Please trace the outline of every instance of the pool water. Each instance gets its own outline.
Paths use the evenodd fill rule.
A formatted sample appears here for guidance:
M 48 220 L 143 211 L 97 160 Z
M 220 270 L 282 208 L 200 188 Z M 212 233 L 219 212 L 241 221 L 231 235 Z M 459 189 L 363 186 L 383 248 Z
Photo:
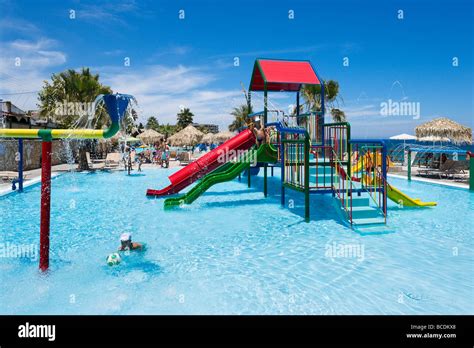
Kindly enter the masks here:
M 167 176 L 174 170 L 149 169 L 141 175 L 126 176 L 124 172 L 67 173 L 54 179 L 52 184 L 51 269 L 46 275 L 38 272 L 38 260 L 31 254 L 21 257 L 0 257 L 0 314 L 474 314 L 474 260 L 472 228 L 474 217 L 474 194 L 464 190 L 392 178 L 388 181 L 408 194 L 426 201 L 438 201 L 438 207 L 425 209 L 402 209 L 390 203 L 388 221 L 393 233 L 361 236 L 349 228 L 336 213 L 331 195 L 312 195 L 311 223 L 304 223 L 303 194 L 287 190 L 288 207 L 280 207 L 279 176 L 269 177 L 269 198 L 263 199 L 261 176 L 253 178 L 253 188 L 247 189 L 246 178 L 215 186 L 190 206 L 171 211 L 163 211 L 163 199 L 147 199 L 145 193 L 147 188 L 161 188 L 168 184 Z M 39 208 L 40 186 L 27 188 L 25 193 L 0 197 L 0 245 L 32 245 L 37 251 L 39 240 Z M 146 251 L 124 255 L 120 266 L 106 266 L 106 256 L 118 249 L 120 233 L 124 231 L 132 232 L 134 241 L 146 243 Z

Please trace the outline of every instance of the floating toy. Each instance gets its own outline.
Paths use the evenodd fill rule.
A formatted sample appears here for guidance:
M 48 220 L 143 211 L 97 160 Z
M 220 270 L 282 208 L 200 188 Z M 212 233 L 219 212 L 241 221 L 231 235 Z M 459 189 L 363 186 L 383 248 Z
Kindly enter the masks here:
M 120 264 L 121 260 L 119 253 L 112 253 L 107 257 L 106 261 L 109 266 L 114 266 Z

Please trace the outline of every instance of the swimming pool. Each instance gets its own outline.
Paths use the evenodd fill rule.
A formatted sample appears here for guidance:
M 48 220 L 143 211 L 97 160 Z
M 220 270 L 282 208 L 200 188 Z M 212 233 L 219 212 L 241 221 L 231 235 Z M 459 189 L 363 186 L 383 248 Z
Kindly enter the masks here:
M 390 182 L 412 196 L 439 202 L 434 209 L 401 209 L 390 203 L 388 222 L 394 233 L 362 236 L 349 229 L 336 215 L 330 195 L 311 197 L 311 223 L 304 223 L 303 195 L 288 190 L 288 198 L 294 200 L 294 208 L 280 207 L 278 177 L 269 178 L 269 197 L 263 200 L 262 177 L 253 178 L 253 187 L 248 190 L 245 179 L 217 185 L 192 205 L 173 211 L 163 211 L 163 199 L 146 199 L 146 188 L 159 188 L 168 184 L 167 177 L 172 170 L 149 169 L 141 176 L 126 176 L 123 172 L 67 173 L 54 179 L 52 184 L 51 269 L 48 274 L 40 274 L 34 253 L 20 257 L 4 250 L 22 246 L 37 248 L 39 240 L 39 185 L 29 187 L 24 194 L 12 194 L 0 198 L 0 241 L 4 251 L 0 261 L 0 314 L 474 314 L 473 244 L 474 194 L 464 190 L 390 178 Z M 121 231 L 131 231 L 135 241 L 146 242 L 147 251 L 124 257 L 120 266 L 110 267 L 105 264 L 106 256 L 117 249 Z

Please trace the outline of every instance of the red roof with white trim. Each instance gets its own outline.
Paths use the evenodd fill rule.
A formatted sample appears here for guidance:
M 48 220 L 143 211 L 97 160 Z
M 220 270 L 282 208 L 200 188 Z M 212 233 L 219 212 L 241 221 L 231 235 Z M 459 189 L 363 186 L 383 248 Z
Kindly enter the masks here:
M 298 91 L 302 84 L 321 84 L 314 70 L 309 61 L 293 61 L 269 59 L 257 59 L 255 62 L 249 90 L 252 91 L 264 91 L 266 82 L 268 92 L 269 91 Z

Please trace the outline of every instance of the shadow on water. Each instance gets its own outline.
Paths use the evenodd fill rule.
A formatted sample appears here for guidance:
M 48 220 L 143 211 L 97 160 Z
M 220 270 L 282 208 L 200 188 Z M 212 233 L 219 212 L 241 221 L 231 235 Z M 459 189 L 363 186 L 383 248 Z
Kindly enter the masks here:
M 232 207 L 250 205 L 259 205 L 264 204 L 263 197 L 261 198 L 263 199 L 248 199 L 227 201 L 213 202 L 203 203 L 203 206 L 208 207 Z
M 281 206 L 281 182 L 278 176 L 271 177 L 269 174 L 267 185 L 268 196 L 265 198 L 263 194 L 264 180 L 263 176 L 252 176 L 251 181 L 251 187 L 240 190 L 213 192 L 206 192 L 204 196 L 219 196 L 224 197 L 237 194 L 254 193 L 261 193 L 261 198 L 249 199 L 234 199 L 226 201 L 213 202 L 203 203 L 203 207 L 232 207 L 267 204 L 273 204 Z M 310 221 L 334 221 L 344 227 L 348 227 L 335 210 L 333 203 L 333 197 L 329 194 L 322 195 L 316 194 L 310 194 Z M 286 189 L 285 192 L 286 209 L 292 213 L 300 217 L 304 220 L 305 209 L 304 202 L 304 194 L 294 190 Z M 242 179 L 241 184 L 247 184 L 246 179 Z
M 148 275 L 152 276 L 157 275 L 163 273 L 163 268 L 158 264 L 154 262 L 148 260 L 144 260 L 143 257 L 135 257 L 131 255 L 127 256 L 122 256 L 122 262 L 118 265 L 114 266 L 110 266 L 106 265 L 104 267 L 111 275 L 116 276 L 121 276 L 126 275 L 131 272 L 138 271 L 144 272 Z
M 208 191 L 203 194 L 203 196 L 225 196 L 239 194 L 244 194 L 250 192 L 256 192 L 258 191 L 254 188 L 247 188 L 245 189 L 240 190 L 224 191 Z

